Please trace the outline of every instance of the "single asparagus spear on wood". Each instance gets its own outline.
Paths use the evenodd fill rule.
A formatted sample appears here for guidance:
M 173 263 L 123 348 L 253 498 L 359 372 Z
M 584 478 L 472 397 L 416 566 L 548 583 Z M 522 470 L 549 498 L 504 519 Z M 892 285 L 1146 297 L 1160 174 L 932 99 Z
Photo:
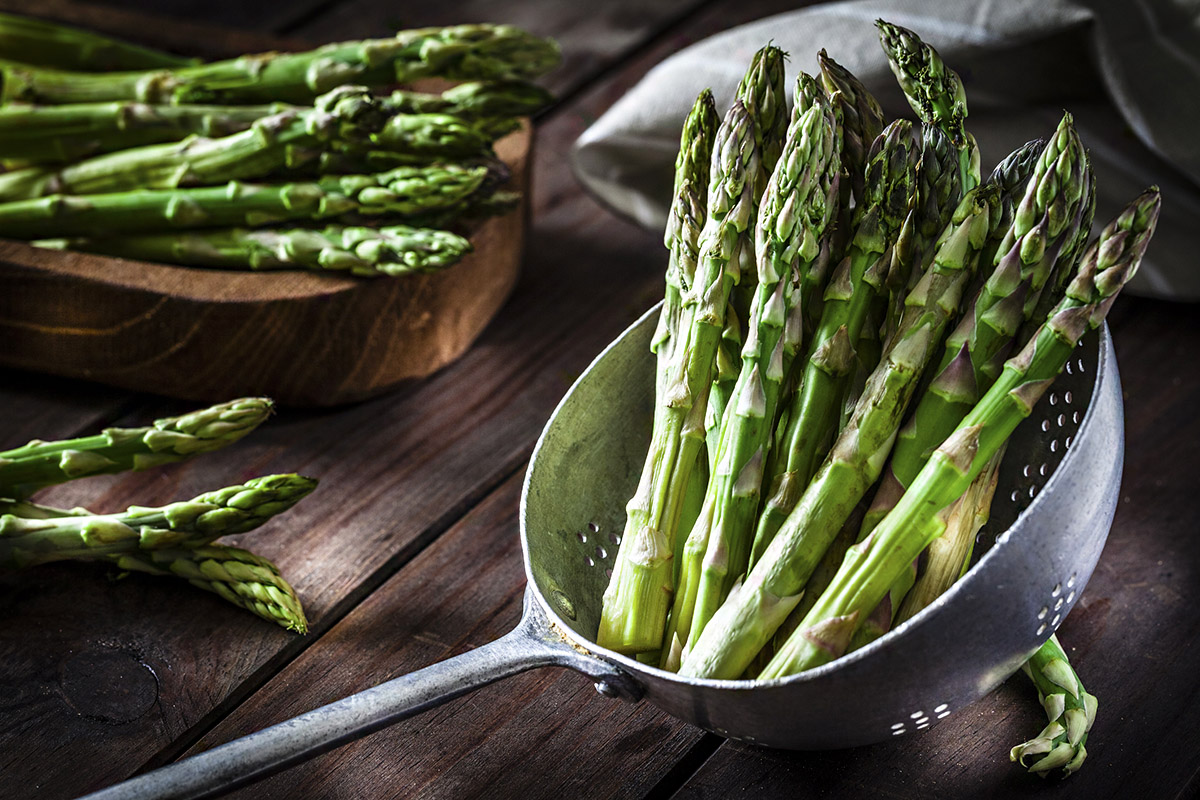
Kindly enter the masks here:
M 167 548 L 135 551 L 110 555 L 106 559 L 124 571 L 182 578 L 197 587 L 216 594 L 232 604 L 297 633 L 307 633 L 308 623 L 296 592 L 273 563 L 244 549 L 218 544 L 208 544 L 190 548 Z
M 216 450 L 237 441 L 252 431 L 270 415 L 274 405 L 268 398 L 251 397 L 234 400 L 178 416 L 159 419 L 147 426 L 132 428 L 108 428 L 96 435 L 68 440 L 48 441 L 35 440 L 21 447 L 0 452 L 0 496 L 21 499 L 41 488 L 78 478 L 131 470 L 142 470 Z
M 1099 326 L 1121 288 L 1136 271 L 1157 222 L 1160 200 L 1157 188 L 1151 188 L 1134 200 L 1105 230 L 1085 255 L 1062 301 L 1020 353 L 1005 363 L 1002 373 L 949 438 L 931 456 L 897 504 L 864 541 L 850 548 L 839 572 L 800 626 L 764 671 L 764 677 L 793 674 L 840 658 L 860 622 L 881 600 L 900 574 L 945 528 L 944 511 L 963 494 L 1053 382 L 1085 333 Z
M 717 131 L 710 175 L 708 213 L 702 233 L 694 283 L 683 295 L 679 339 L 672 349 L 674 358 L 656 416 L 652 439 L 637 490 L 627 505 L 627 520 L 609 585 L 605 593 L 597 644 L 626 654 L 660 650 L 672 593 L 674 543 L 686 486 L 703 442 L 703 426 L 716 349 L 726 317 L 725 309 L 733 284 L 738 280 L 738 264 L 733 258 L 753 220 L 753 176 L 759 167 L 752 123 L 743 105 L 736 100 Z
M 180 56 L 51 21 L 14 14 L 0 13 L 0 57 L 30 65 L 70 70 L 89 71 L 135 70 L 188 67 L 200 64 L 200 59 Z
M 257 227 L 296 220 L 323 220 L 352 213 L 371 216 L 408 217 L 425 216 L 459 206 L 481 187 L 489 171 L 485 166 L 468 167 L 448 164 L 422 167 L 401 167 L 379 174 L 326 176 L 313 181 L 278 183 L 243 183 L 235 180 L 220 186 L 141 190 L 87 195 L 55 195 L 0 204 L 0 236 L 24 239 L 51 237 L 105 237 L 127 233 L 218 227 Z
M 154 262 L 190 266 L 261 270 L 304 269 L 346 273 L 363 277 L 396 276 L 435 272 L 452 266 L 473 249 L 469 240 L 450 231 L 397 225 L 378 228 L 359 226 L 329 225 L 319 229 L 297 228 L 269 228 L 265 229 L 219 228 L 167 233 L 131 234 L 109 237 L 38 240 L 32 243 L 44 247 L 75 250 Z
M 988 220 L 995 189 L 980 187 L 965 196 L 941 239 L 933 262 L 906 300 L 905 314 L 878 367 L 872 373 L 852 417 L 777 534 L 743 582 L 715 614 L 681 667 L 680 673 L 695 677 L 738 678 L 799 601 L 802 589 L 827 548 L 878 475 L 921 373 L 939 345 L 944 330 L 957 314 L 989 227 Z M 773 666 L 780 657 L 778 653 L 760 677 L 778 677 Z
M 273 516 L 289 509 L 316 487 L 316 480 L 292 474 L 255 478 L 242 484 L 203 494 L 193 499 L 153 508 L 134 506 L 119 514 L 99 515 L 70 515 L 53 518 L 32 519 L 8 514 L 0 516 L 0 567 L 19 569 L 59 560 L 97 560 L 118 554 L 163 548 L 189 548 L 207 544 L 222 536 L 246 532 L 261 525 Z
M 0 62 L 0 102 L 29 102 L 55 104 L 125 100 L 159 103 L 222 103 L 305 102 L 346 83 L 380 88 L 431 76 L 459 81 L 531 79 L 556 67 L 561 54 L 553 40 L 537 37 L 510 25 L 475 24 L 399 31 L 393 38 L 336 43 L 299 53 L 263 53 L 176 69 L 107 73 L 88 73 L 46 69 L 13 62 Z

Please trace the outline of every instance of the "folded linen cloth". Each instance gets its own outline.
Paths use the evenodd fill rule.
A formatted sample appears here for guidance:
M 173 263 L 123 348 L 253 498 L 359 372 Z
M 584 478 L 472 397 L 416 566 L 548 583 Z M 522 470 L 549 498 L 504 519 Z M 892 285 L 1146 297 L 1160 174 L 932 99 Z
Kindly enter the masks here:
M 769 41 L 789 53 L 789 87 L 800 70 L 817 75 L 816 54 L 822 48 L 857 75 L 877 97 L 889 117 L 914 117 L 888 66 L 873 23 L 879 17 L 916 31 L 963 78 L 968 104 L 967 126 L 980 143 L 984 175 L 1005 155 L 1028 140 L 1052 133 L 1064 109 L 1071 112 L 1094 165 L 1097 187 L 1097 230 L 1149 184 L 1161 186 L 1164 202 L 1156 238 L 1128 292 L 1178 300 L 1200 300 L 1200 36 L 1200 0 L 845 0 L 776 15 L 725 31 L 678 52 L 655 67 L 578 138 L 571 162 L 581 183 L 604 204 L 641 225 L 658 230 L 665 224 L 679 131 L 696 95 L 706 86 L 713 90 L 720 109 L 728 106 L 752 54 Z

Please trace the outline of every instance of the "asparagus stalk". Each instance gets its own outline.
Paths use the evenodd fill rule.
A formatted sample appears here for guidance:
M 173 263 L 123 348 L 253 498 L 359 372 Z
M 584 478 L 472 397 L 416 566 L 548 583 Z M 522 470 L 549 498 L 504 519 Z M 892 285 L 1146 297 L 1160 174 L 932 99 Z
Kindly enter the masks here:
M 321 220 L 353 213 L 371 216 L 410 217 L 423 216 L 459 206 L 483 184 L 489 170 L 485 166 L 469 167 L 449 164 L 424 167 L 400 167 L 381 174 L 328 176 L 315 181 L 267 184 L 232 181 L 222 186 L 132 191 L 87 195 L 57 195 L 0 204 L 0 236 L 25 239 L 48 237 L 102 237 L 128 233 L 215 227 L 256 227 L 294 220 Z
M 243 484 L 200 495 L 193 499 L 153 508 L 134 506 L 119 514 L 103 515 L 70 515 L 40 519 L 32 519 L 6 514 L 0 517 L 0 568 L 19 569 L 59 560 L 98 560 L 119 554 L 164 548 L 189 548 L 205 545 L 222 536 L 246 532 L 259 526 L 273 516 L 290 508 L 315 488 L 316 480 L 292 474 L 283 474 L 252 479 Z
M 924 42 L 912 31 L 881 19 L 876 21 L 882 46 L 888 58 L 889 64 L 909 103 L 922 122 L 939 127 L 950 139 L 959 152 L 959 171 L 964 191 L 978 185 L 980 180 L 978 148 L 965 127 L 967 112 L 966 96 L 961 79 L 956 72 L 947 66 L 934 48 Z
M 920 154 L 910 122 L 897 119 L 873 143 L 867 178 L 869 200 L 855 212 L 855 232 L 847 255 L 831 277 L 825 293 L 821 320 L 810 344 L 799 387 L 787 413 L 788 422 L 779 435 L 765 480 L 770 492 L 758 524 L 752 549 L 751 564 L 763 553 L 829 449 L 855 364 L 855 351 L 860 342 L 868 312 L 883 290 L 891 251 L 900 228 L 913 203 L 915 188 L 915 166 Z
M 668 636 L 669 652 L 680 653 L 684 644 L 696 638 L 737 577 L 745 570 L 759 498 L 763 466 L 782 383 L 802 342 L 802 273 L 819 253 L 818 242 L 837 207 L 839 161 L 834 138 L 833 110 L 822 96 L 808 110 L 796 115 L 789 129 L 784 149 L 765 191 L 756 227 L 758 280 L 751 310 L 749 331 L 732 395 L 719 427 L 716 451 L 703 506 L 685 544 L 680 589 L 676 594 Z M 673 656 L 665 668 L 678 666 Z
M 94 436 L 51 442 L 35 440 L 21 447 L 0 452 L 0 495 L 16 499 L 24 498 L 40 488 L 80 478 L 129 470 L 143 470 L 163 464 L 181 461 L 194 455 L 213 451 L 237 441 L 252 431 L 270 415 L 273 405 L 270 399 L 251 397 L 238 399 L 178 416 L 159 419 L 147 426 L 132 428 L 111 427 Z
M 995 189 L 980 187 L 966 195 L 942 237 L 932 264 L 907 298 L 904 318 L 885 350 L 883 361 L 873 372 L 849 422 L 782 527 L 743 582 L 711 620 L 681 667 L 680 673 L 696 677 L 733 678 L 740 676 L 800 599 L 802 589 L 827 548 L 879 473 L 920 375 L 940 343 L 942 333 L 956 314 L 988 231 L 990 209 L 995 200 Z M 774 677 L 778 653 L 760 677 Z M 792 635 L 784 650 L 796 639 Z
M 238 228 L 216 228 L 184 232 L 132 234 L 102 238 L 73 238 L 33 241 L 36 246 L 91 252 L 132 259 L 189 266 L 260 270 L 295 269 L 341 272 L 364 277 L 397 276 L 440 271 L 452 266 L 473 249 L 468 239 L 449 231 L 398 225 L 376 228 L 360 226 L 329 225 L 320 229 L 294 228 L 250 229 Z
M 190 548 L 169 548 L 135 551 L 110 555 L 106 559 L 124 571 L 183 578 L 194 586 L 214 593 L 236 606 L 247 610 L 266 620 L 300 634 L 307 633 L 308 623 L 296 592 L 273 563 L 244 549 L 216 544 L 209 544 Z
M 220 138 L 189 137 L 182 142 L 143 146 L 96 157 L 59 168 L 27 168 L 0 175 L 0 200 L 7 201 L 58 193 L 85 194 L 140 189 L 156 189 L 225 183 L 230 180 L 260 177 L 289 166 L 297 166 L 313 160 L 324 149 L 340 143 L 367 144 L 371 135 L 382 129 L 389 117 L 377 100 L 361 87 L 343 86 L 319 97 L 311 108 L 298 111 L 290 110 L 258 120 L 247 130 Z
M 1053 770 L 1061 768 L 1065 778 L 1080 768 L 1087 755 L 1085 743 L 1096 716 L 1098 705 L 1097 699 L 1086 691 L 1070 663 L 1056 636 L 1052 635 L 1033 657 L 1023 665 L 1022 669 L 1038 689 L 1039 699 L 1048 717 L 1048 724 L 1037 737 L 1014 747 L 1010 754 L 1011 760 L 1045 777 Z M 1036 756 L 1042 756 L 1031 763 L 1026 762 Z
M 661 649 L 665 620 L 671 602 L 674 542 L 686 486 L 702 445 L 704 415 L 711 382 L 715 352 L 724 322 L 729 293 L 738 276 L 738 265 L 734 258 L 741 238 L 752 221 L 753 177 L 759 167 L 752 123 L 741 101 L 735 101 L 716 134 L 710 178 L 708 212 L 701 236 L 695 279 L 684 295 L 679 328 L 681 335 L 673 349 L 673 360 L 660 409 L 656 413 L 652 439 L 637 490 L 627 505 L 627 520 L 609 585 L 605 593 L 597 644 L 628 654 Z
M 531 79 L 551 70 L 559 61 L 559 49 L 552 40 L 536 37 L 510 25 L 477 24 L 400 31 L 394 38 L 337 43 L 300 53 L 263 53 L 176 69 L 92 74 L 34 67 L 12 62 L 0 63 L 0 102 L 27 102 L 57 104 L 131 100 L 154 103 L 257 103 L 278 101 L 304 103 L 345 83 L 381 87 L 435 76 L 458 81 Z
M 857 205 L 865 202 L 865 177 L 870 147 L 883 129 L 884 114 L 877 101 L 856 76 L 833 59 L 822 49 L 818 54 L 822 82 L 830 95 L 839 92 L 843 111 L 843 160 L 849 179 L 842 188 L 849 191 Z
M 1019 354 L 1005 363 L 1002 374 L 946 441 L 931 456 L 892 511 L 874 529 L 868 538 L 851 548 L 835 579 L 790 639 L 764 671 L 762 677 L 782 676 L 806 670 L 840 657 L 862 618 L 877 606 L 900 572 L 945 529 L 944 510 L 965 492 L 1056 377 L 1084 334 L 1100 325 L 1120 289 L 1135 272 L 1156 225 L 1160 203 L 1158 188 L 1149 189 L 1133 201 L 1104 231 L 1086 253 L 1060 304 Z
M 222 137 L 248 129 L 257 120 L 286 111 L 299 111 L 302 107 L 280 103 L 249 105 L 180 105 L 150 104 L 133 101 L 89 102 L 61 106 L 16 104 L 0 107 L 0 158 L 36 162 L 72 161 L 93 155 L 152 144 L 182 140 L 192 134 L 210 138 Z M 473 124 L 476 140 L 493 141 L 517 122 L 516 118 L 528 115 L 548 105 L 553 98 L 545 89 L 523 81 L 461 83 L 440 94 L 399 89 L 380 99 L 381 107 L 390 114 L 424 115 L 429 114 L 450 115 Z
M 134 70 L 187 67 L 199 64 L 199 59 L 179 56 L 66 25 L 16 14 L 0 13 L 0 58 L 9 59 L 30 65 L 84 71 Z

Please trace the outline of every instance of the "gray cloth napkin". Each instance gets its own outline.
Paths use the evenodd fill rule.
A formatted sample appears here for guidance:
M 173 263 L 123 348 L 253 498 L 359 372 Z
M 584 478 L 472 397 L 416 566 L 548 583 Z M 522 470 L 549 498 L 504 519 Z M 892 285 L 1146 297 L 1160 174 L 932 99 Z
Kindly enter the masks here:
M 847 0 L 776 15 L 725 31 L 687 48 L 660 63 L 580 136 L 572 152 L 573 168 L 584 186 L 611 209 L 650 229 L 664 228 L 681 123 L 699 91 L 711 87 L 721 109 L 728 107 L 752 54 L 769 40 L 789 53 L 789 88 L 800 70 L 817 75 L 816 52 L 821 49 L 859 76 L 880 101 L 889 117 L 913 116 L 888 67 L 873 22 L 879 17 L 911 29 L 932 45 L 965 81 L 969 110 L 968 127 L 980 144 L 984 174 L 1006 154 L 1030 139 L 1051 134 L 1064 110 L 1070 111 L 1092 159 L 1097 181 L 1096 229 L 1116 215 L 1123 205 L 1152 183 L 1162 187 L 1163 207 L 1158 233 L 1129 292 L 1179 300 L 1200 300 L 1200 59 L 1200 0 Z

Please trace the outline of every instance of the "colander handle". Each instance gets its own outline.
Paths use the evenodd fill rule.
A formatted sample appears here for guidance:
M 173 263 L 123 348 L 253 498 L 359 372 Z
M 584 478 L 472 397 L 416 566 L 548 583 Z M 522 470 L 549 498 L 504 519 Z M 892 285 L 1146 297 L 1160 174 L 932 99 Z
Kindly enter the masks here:
M 602 693 L 631 700 L 640 699 L 641 688 L 627 675 L 606 662 L 576 649 L 555 632 L 542 608 L 527 589 L 521 623 L 507 635 L 478 648 L 392 680 L 204 752 L 86 796 L 80 800 L 139 800 L 213 797 L 254 782 L 361 737 L 494 682 L 536 667 L 561 665 L 591 676 Z

